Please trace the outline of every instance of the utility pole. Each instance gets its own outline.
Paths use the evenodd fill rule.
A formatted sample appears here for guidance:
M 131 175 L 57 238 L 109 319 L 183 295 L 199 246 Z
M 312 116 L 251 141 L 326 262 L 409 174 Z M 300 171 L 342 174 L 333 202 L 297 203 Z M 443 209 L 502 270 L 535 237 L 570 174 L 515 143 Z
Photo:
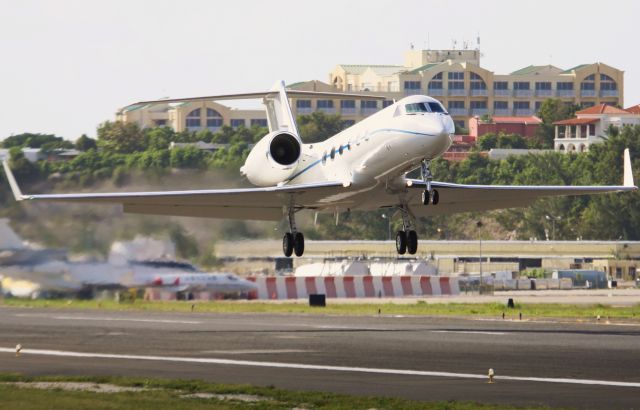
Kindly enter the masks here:
M 482 258 L 482 239 L 481 232 L 480 230 L 483 224 L 479 219 L 476 223 L 476 227 L 478 228 L 479 248 L 479 265 L 480 275 L 479 292 L 480 296 L 482 293 L 483 279 Z

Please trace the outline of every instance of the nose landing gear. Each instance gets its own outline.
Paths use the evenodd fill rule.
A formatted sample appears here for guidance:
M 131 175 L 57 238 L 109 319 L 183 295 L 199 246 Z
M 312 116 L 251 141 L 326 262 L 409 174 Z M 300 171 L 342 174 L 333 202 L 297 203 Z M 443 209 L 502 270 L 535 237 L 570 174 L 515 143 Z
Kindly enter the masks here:
M 432 188 L 431 184 L 433 177 L 430 168 L 430 160 L 424 159 L 421 164 L 421 176 L 427 188 L 422 192 L 422 201 L 423 205 L 427 205 L 430 203 L 434 205 L 437 205 L 439 201 L 439 195 L 438 191 Z

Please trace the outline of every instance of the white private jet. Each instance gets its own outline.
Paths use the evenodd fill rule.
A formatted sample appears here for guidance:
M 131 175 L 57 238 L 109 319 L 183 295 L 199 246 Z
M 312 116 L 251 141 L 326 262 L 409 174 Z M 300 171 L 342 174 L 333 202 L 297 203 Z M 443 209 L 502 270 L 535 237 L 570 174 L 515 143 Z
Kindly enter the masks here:
M 430 169 L 430 162 L 441 155 L 449 148 L 454 128 L 452 118 L 437 100 L 428 96 L 416 95 L 404 98 L 320 143 L 302 144 L 287 96 L 323 96 L 335 99 L 356 98 L 383 99 L 375 96 L 303 91 L 287 91 L 282 81 L 270 91 L 258 93 L 137 102 L 141 104 L 263 98 L 270 132 L 255 145 L 240 171 L 256 188 L 177 191 L 23 195 L 6 161 L 3 165 L 16 200 L 119 204 L 129 213 L 239 219 L 272 220 L 288 219 L 289 229 L 283 239 L 284 256 L 302 256 L 304 251 L 304 236 L 296 227 L 295 214 L 303 209 L 337 214 L 354 210 L 397 209 L 402 217 L 403 229 L 396 234 L 396 247 L 398 254 L 416 254 L 418 239 L 414 226 L 416 217 L 526 206 L 540 197 L 578 195 L 635 190 L 628 149 L 624 154 L 624 185 L 608 186 L 506 186 L 457 184 L 434 181 Z M 420 166 L 422 179 L 408 179 L 406 173 Z

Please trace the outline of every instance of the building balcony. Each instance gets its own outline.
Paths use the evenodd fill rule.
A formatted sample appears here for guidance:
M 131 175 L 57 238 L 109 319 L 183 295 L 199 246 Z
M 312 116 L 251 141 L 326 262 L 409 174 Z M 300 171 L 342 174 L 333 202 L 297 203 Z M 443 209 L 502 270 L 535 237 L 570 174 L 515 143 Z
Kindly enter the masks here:
M 468 116 L 469 111 L 465 108 L 449 108 L 449 110 L 448 111 L 451 116 Z
M 297 114 L 300 115 L 310 114 L 313 112 L 313 108 L 309 107 L 297 107 Z
M 404 95 L 407 96 L 415 95 L 419 95 L 423 93 L 421 89 L 405 89 L 404 91 Z
M 618 97 L 618 90 L 601 90 L 600 92 L 600 96 L 603 97 Z
M 481 116 L 488 115 L 488 109 L 486 108 L 472 108 L 471 111 L 471 115 L 474 116 Z
M 471 89 L 470 92 L 471 96 L 488 96 L 488 91 L 485 89 Z
M 445 89 L 439 88 L 429 88 L 427 91 L 427 95 L 432 96 L 443 96 L 445 95 L 444 90 Z
M 511 91 L 513 90 L 505 89 L 494 89 L 494 96 L 499 97 L 507 97 L 511 96 Z
M 554 90 L 548 90 L 538 89 L 540 90 L 536 90 L 535 95 L 538 97 L 553 97 L 554 95 Z
M 580 96 L 583 97 L 596 97 L 596 92 L 597 91 L 593 90 L 582 89 L 580 92 Z
M 451 96 L 467 96 L 468 94 L 467 90 L 463 89 L 449 89 L 448 91 L 448 95 Z
M 378 108 L 361 108 L 361 115 L 366 116 L 368 116 L 377 112 L 378 110 Z
M 507 108 L 508 109 L 494 109 L 494 116 L 511 116 L 513 111 Z
M 532 109 L 516 109 L 514 110 L 515 116 L 530 116 L 534 114 L 534 110 Z
M 356 108 L 348 107 L 344 107 L 342 108 L 341 109 L 341 115 L 356 115 L 357 111 Z
M 322 112 L 325 114 L 327 114 L 331 115 L 336 113 L 336 111 L 335 107 L 320 107 L 322 108 L 318 108 L 317 111 Z
M 514 90 L 514 96 L 517 97 L 525 97 L 527 98 L 532 96 L 533 94 L 532 90 L 521 89 L 518 89 Z
M 573 90 L 557 90 L 557 96 L 559 97 L 570 98 L 574 98 L 575 96 L 575 91 Z

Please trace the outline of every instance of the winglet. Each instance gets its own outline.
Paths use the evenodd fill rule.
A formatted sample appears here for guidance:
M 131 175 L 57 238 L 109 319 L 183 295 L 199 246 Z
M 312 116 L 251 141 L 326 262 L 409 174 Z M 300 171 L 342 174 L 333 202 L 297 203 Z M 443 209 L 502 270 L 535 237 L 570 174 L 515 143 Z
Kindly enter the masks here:
M 7 179 L 9 183 L 14 196 L 16 201 L 21 201 L 25 199 L 25 198 L 21 192 L 19 187 L 11 170 L 7 158 L 3 162 L 3 166 L 5 173 Z
M 624 151 L 623 171 L 624 169 L 623 185 L 626 187 L 635 187 L 631 163 L 629 150 L 627 147 Z

